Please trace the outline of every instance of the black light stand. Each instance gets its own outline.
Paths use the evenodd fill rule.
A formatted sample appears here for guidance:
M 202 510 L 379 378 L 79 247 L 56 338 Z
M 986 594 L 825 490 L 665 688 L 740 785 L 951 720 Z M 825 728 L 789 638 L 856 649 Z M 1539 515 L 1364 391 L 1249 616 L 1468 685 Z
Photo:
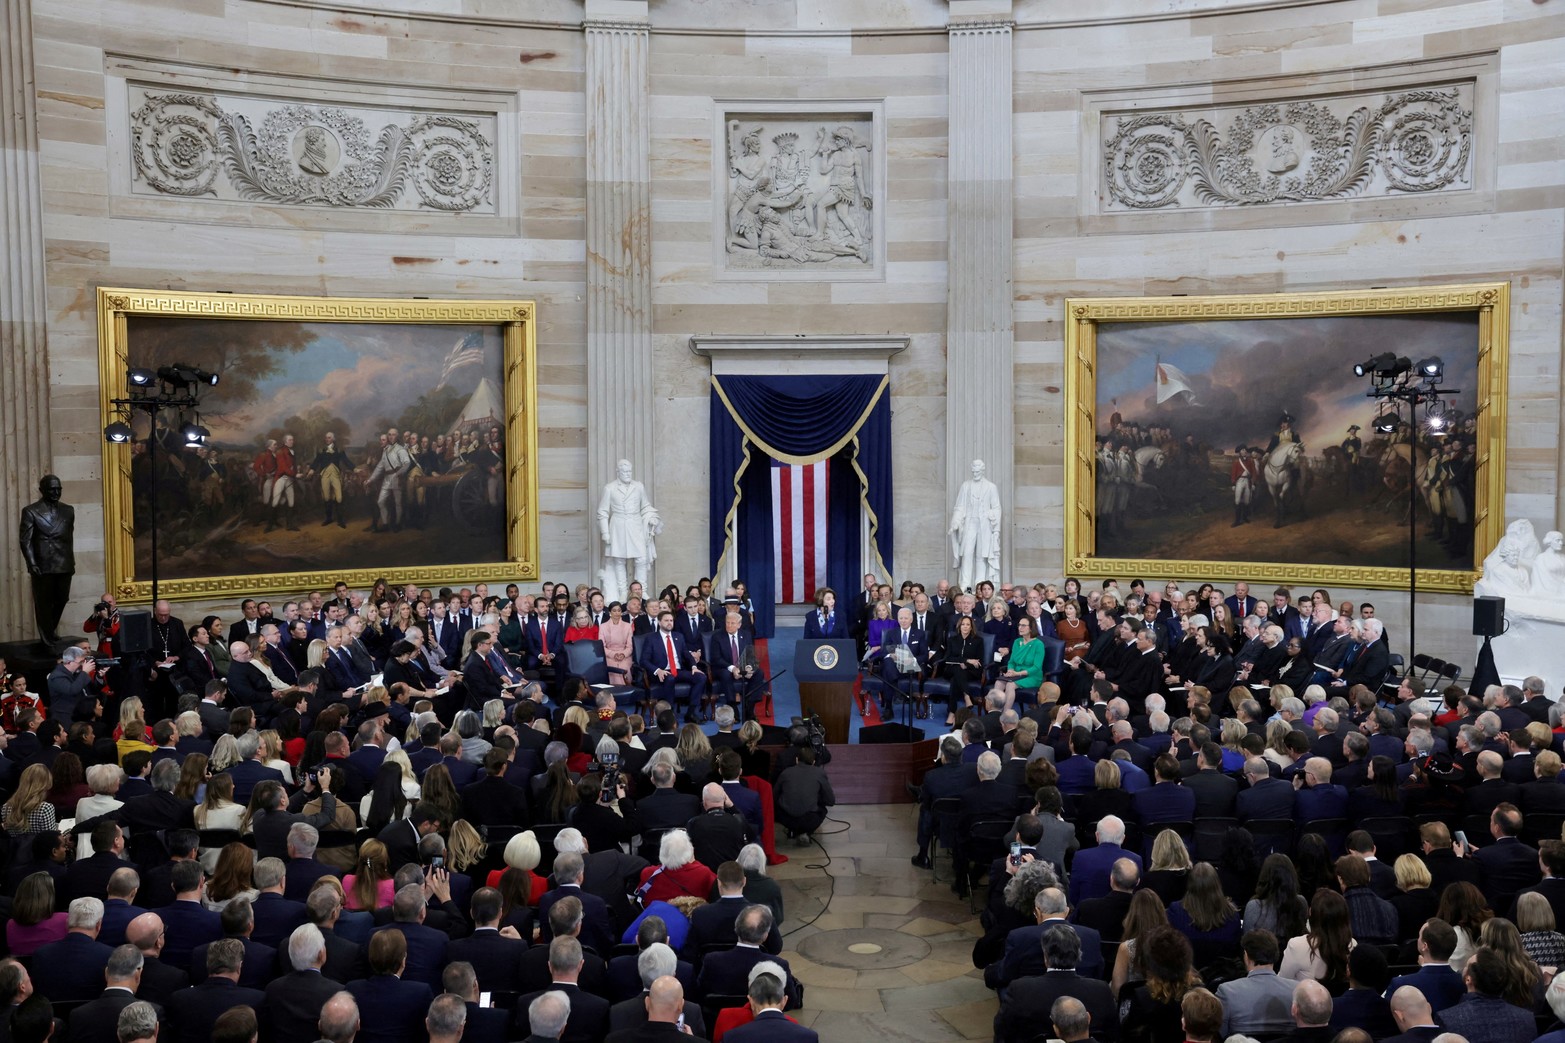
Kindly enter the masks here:
M 1442 361 L 1437 355 L 1422 359 L 1414 367 L 1407 357 L 1384 352 L 1354 367 L 1355 377 L 1371 377 L 1372 386 L 1366 397 L 1378 402 L 1374 430 L 1381 434 L 1393 434 L 1405 424 L 1409 433 L 1408 520 L 1409 542 L 1409 639 L 1407 663 L 1411 664 L 1416 653 L 1416 588 L 1417 552 L 1416 513 L 1419 471 L 1418 454 L 1420 429 L 1417 417 L 1420 404 L 1425 408 L 1425 426 L 1432 437 L 1443 438 L 1450 432 L 1451 418 L 1441 398 L 1461 394 L 1460 390 L 1441 387 L 1444 374 Z M 1403 403 L 1408 406 L 1408 419 L 1404 422 L 1399 413 Z
M 149 425 L 147 444 L 150 475 L 149 525 L 151 545 L 150 573 L 151 599 L 154 607 L 159 599 L 158 532 L 157 418 L 165 409 L 177 410 L 179 433 L 188 449 L 205 446 L 209 433 L 200 423 L 198 408 L 201 389 L 218 384 L 219 375 L 181 364 L 158 369 L 132 368 L 127 372 L 127 391 L 125 397 L 110 399 L 116 416 L 104 429 L 104 438 L 112 444 L 129 444 L 135 436 L 130 421 L 135 412 L 147 413 Z

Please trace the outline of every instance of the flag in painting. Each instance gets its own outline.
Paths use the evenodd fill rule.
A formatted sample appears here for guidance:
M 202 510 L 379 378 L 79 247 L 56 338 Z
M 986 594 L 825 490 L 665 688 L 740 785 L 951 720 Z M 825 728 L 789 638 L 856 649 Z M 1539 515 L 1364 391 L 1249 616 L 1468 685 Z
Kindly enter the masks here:
M 448 383 L 455 372 L 468 365 L 480 364 L 484 361 L 483 340 L 482 333 L 476 331 L 467 335 L 453 347 L 445 360 L 441 379 L 437 388 Z
M 1188 394 L 1187 404 L 1196 405 L 1193 389 L 1187 376 L 1179 369 L 1171 364 L 1159 361 L 1156 364 L 1155 382 L 1156 390 L 1156 402 L 1160 404 L 1181 393 Z
M 826 586 L 828 494 L 828 462 L 823 460 L 807 465 L 789 465 L 773 460 L 771 469 L 776 597 L 783 604 L 812 603 L 817 588 Z

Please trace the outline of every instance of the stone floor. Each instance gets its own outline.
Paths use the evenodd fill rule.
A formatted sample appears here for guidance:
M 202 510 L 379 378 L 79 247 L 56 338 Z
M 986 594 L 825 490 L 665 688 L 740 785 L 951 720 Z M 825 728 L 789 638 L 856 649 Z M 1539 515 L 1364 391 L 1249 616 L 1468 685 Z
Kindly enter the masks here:
M 878 1040 L 927 1042 L 991 1038 L 996 1001 L 970 960 L 973 942 L 982 932 L 976 916 L 949 888 L 950 865 L 942 860 L 942 883 L 908 863 L 916 842 L 915 805 L 839 806 L 818 836 L 830 862 L 817 846 L 799 847 L 784 837 L 777 848 L 791 860 L 768 871 L 781 885 L 785 900 L 784 955 L 806 989 L 804 1009 L 793 1013 L 799 1021 L 816 1029 L 823 1041 Z

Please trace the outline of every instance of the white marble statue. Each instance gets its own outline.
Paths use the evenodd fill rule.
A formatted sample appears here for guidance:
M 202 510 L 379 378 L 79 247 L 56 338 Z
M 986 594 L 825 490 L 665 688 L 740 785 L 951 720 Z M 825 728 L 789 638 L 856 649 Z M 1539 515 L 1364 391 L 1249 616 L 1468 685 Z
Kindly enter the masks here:
M 617 479 L 605 484 L 597 513 L 605 560 L 600 580 L 606 602 L 623 601 L 628 592 L 627 566 L 631 577 L 645 589 L 650 587 L 650 567 L 656 556 L 654 537 L 662 531 L 661 519 L 656 509 L 650 504 L 643 484 L 632 477 L 633 469 L 629 460 L 620 460 L 617 465 Z
M 1558 531 L 1550 531 L 1544 537 L 1541 551 L 1534 561 L 1532 569 L 1532 593 L 1537 596 L 1558 597 L 1565 596 L 1565 553 L 1561 553 L 1565 545 L 1565 535 Z
M 986 469 L 983 460 L 973 460 L 971 480 L 963 482 L 957 494 L 949 529 L 954 567 L 958 569 L 961 590 L 972 590 L 985 579 L 997 584 L 999 580 L 1001 507 L 997 486 L 985 477 Z

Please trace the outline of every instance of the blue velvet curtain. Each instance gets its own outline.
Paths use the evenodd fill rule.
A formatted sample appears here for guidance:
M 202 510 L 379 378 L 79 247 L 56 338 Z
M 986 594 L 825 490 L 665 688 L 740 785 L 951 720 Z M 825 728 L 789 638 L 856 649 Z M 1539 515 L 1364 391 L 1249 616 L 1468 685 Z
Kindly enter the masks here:
M 859 588 L 860 568 L 891 577 L 892 562 L 890 408 L 886 376 L 713 376 L 710 415 L 710 557 L 724 572 L 713 575 L 719 584 L 742 578 L 755 605 L 757 635 L 770 637 L 774 628 L 774 555 L 771 513 L 770 459 L 799 465 L 830 459 L 827 581 L 843 596 Z M 859 560 L 861 511 L 868 511 L 879 561 L 869 564 Z M 739 558 L 727 559 L 732 536 L 738 537 Z

